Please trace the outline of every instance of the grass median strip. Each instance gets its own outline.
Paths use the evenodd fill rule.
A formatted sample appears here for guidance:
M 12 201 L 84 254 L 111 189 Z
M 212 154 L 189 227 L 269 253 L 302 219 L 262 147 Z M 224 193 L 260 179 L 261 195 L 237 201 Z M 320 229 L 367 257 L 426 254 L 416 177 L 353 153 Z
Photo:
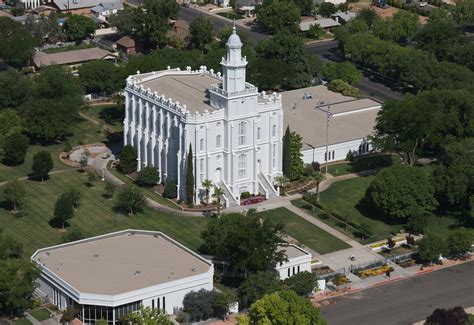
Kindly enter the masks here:
M 289 235 L 299 241 L 300 243 L 321 254 L 325 254 L 352 247 L 351 246 L 302 218 L 285 208 L 280 208 L 258 213 L 261 217 L 268 219 L 276 223 L 282 223 L 284 226 L 284 231 Z

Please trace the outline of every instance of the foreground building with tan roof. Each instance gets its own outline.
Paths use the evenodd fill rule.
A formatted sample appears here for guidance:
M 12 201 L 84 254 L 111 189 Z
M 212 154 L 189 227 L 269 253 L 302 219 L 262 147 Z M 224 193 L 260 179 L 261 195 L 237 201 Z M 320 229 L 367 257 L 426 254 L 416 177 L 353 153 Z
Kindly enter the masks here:
M 72 306 L 79 312 L 78 317 L 84 324 L 94 324 L 96 320 L 105 319 L 112 325 L 129 313 L 137 310 L 142 306 L 161 309 L 171 315 L 182 307 L 183 298 L 187 293 L 201 289 L 212 290 L 214 269 L 212 263 L 160 232 L 137 230 L 122 231 L 37 250 L 31 258 L 37 264 L 41 271 L 38 281 L 37 294 L 61 309 Z

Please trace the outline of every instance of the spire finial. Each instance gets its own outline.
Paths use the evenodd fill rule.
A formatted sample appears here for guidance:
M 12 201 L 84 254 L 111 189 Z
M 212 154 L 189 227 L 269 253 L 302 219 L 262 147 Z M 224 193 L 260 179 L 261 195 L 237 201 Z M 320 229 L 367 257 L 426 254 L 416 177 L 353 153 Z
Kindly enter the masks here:
M 232 33 L 235 34 L 236 34 L 236 31 L 235 18 L 233 20 L 233 28 L 231 29 L 233 29 Z

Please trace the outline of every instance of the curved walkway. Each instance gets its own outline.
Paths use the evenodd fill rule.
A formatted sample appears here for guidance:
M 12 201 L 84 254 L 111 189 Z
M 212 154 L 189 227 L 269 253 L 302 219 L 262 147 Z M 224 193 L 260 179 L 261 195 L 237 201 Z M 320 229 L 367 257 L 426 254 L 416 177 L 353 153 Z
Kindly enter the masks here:
M 71 169 L 67 169 L 50 172 L 48 175 L 50 176 L 52 175 L 64 173 L 70 172 L 78 170 L 78 168 L 69 168 Z M 15 178 L 18 180 L 30 180 L 33 178 L 29 176 L 23 176 L 25 177 Z M 2 181 L 4 182 L 0 182 L 0 187 L 3 186 L 9 182 L 10 181 Z

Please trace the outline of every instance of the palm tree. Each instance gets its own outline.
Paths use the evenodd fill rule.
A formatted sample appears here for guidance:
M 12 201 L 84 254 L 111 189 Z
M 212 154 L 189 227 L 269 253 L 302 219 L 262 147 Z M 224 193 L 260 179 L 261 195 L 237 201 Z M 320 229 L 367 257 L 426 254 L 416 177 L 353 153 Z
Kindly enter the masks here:
M 217 206 L 217 212 L 220 216 L 221 203 L 221 199 L 224 194 L 224 190 L 222 188 L 215 186 L 214 187 L 214 192 L 212 195 L 213 198 L 215 198 Z
M 208 179 L 204 179 L 206 180 L 203 180 L 201 185 L 205 188 L 206 196 L 206 205 L 209 205 L 209 197 L 210 189 L 213 185 L 212 181 Z
M 286 176 L 282 175 L 280 176 L 276 176 L 275 179 L 277 185 L 281 187 L 285 187 L 289 184 L 289 180 Z
M 316 172 L 314 172 L 310 177 L 312 180 L 316 182 L 316 202 L 320 203 L 319 202 L 320 196 L 319 186 L 322 181 L 326 178 L 324 174 L 322 172 L 318 171 Z

